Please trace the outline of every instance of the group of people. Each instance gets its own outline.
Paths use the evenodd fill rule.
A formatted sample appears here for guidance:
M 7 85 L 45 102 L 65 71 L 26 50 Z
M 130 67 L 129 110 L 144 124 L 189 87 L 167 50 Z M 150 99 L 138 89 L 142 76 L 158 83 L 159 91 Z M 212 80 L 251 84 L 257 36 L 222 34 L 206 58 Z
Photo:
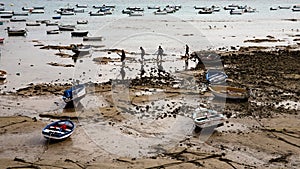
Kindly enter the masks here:
M 120 73 L 122 77 L 122 80 L 124 80 L 125 74 L 125 69 L 124 71 L 125 64 L 126 54 L 124 50 L 121 50 L 121 54 L 117 53 L 121 58 L 122 65 Z M 157 60 L 159 64 L 158 63 L 158 68 L 159 70 L 162 69 L 161 63 L 162 61 L 162 56 L 164 55 L 164 51 L 162 47 L 160 46 L 159 46 L 157 51 L 153 54 L 156 54 L 157 56 Z M 186 70 L 188 66 L 189 54 L 189 47 L 186 43 L 185 50 L 185 68 Z M 144 57 L 146 53 L 144 48 L 142 47 L 140 47 L 141 53 L 141 59 L 143 63 L 144 61 Z M 143 68 L 144 65 L 142 63 L 141 72 L 141 77 L 145 72 Z

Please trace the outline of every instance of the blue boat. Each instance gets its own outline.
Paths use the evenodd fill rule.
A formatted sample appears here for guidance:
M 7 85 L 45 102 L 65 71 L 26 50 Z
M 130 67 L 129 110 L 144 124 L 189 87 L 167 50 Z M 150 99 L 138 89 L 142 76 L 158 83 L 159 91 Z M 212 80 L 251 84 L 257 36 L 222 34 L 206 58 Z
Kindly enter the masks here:
M 72 103 L 72 102 L 81 100 L 86 94 L 86 89 L 84 84 L 78 84 L 80 85 L 76 85 L 64 91 L 63 100 L 67 103 Z
M 53 140 L 62 140 L 67 138 L 73 133 L 76 126 L 75 125 L 72 121 L 68 120 L 61 120 L 54 122 L 47 125 L 42 131 L 43 136 L 48 139 Z
M 206 73 L 206 75 L 205 76 L 207 81 L 211 84 L 222 84 L 226 82 L 226 79 L 229 77 L 222 71 L 213 69 L 209 69 Z
M 53 16 L 52 19 L 61 19 L 61 15 L 56 15 L 58 16 Z

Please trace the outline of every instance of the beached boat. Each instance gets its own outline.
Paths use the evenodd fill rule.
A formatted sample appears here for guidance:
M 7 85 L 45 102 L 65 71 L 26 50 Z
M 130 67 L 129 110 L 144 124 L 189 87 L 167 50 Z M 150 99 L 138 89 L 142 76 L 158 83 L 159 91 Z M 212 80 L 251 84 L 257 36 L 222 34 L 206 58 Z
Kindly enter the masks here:
M 72 103 L 80 101 L 84 96 L 85 98 L 86 93 L 86 89 L 84 84 L 81 84 L 73 86 L 72 87 L 64 91 L 63 98 L 63 100 L 67 103 Z
M 72 121 L 68 120 L 58 120 L 60 121 L 56 121 L 49 124 L 45 127 L 44 127 L 42 131 L 42 135 L 47 139 L 54 140 L 62 140 L 67 138 L 71 136 L 73 133 L 76 127 L 74 123 Z
M 104 38 L 100 36 L 98 37 L 89 37 L 85 36 L 84 38 L 83 36 L 83 41 L 102 41 L 103 39 Z
M 193 119 L 197 129 L 202 129 L 210 127 L 218 127 L 224 125 L 224 123 L 226 119 L 224 115 L 214 110 L 212 110 L 200 107 L 201 108 L 197 108 L 193 114 Z
M 9 36 L 26 36 L 27 32 L 25 29 L 10 29 L 10 27 L 5 28 L 7 29 L 8 35 Z
M 7 77 L 7 72 L 3 70 L 0 70 L 0 80 L 5 80 Z
M 247 100 L 249 97 L 249 93 L 246 89 L 234 87 L 219 85 L 211 85 L 207 88 L 212 92 L 214 96 L 218 98 L 222 98 L 234 100 Z
M 224 71 L 214 69 L 210 69 L 206 72 L 205 76 L 207 81 L 211 84 L 223 84 L 227 81 L 226 80 L 228 77 L 225 73 Z
M 49 30 L 45 32 L 48 34 L 59 34 L 60 32 L 60 30 Z
M 74 31 L 75 30 L 75 26 L 73 25 L 58 25 L 59 30 L 62 31 Z
M 87 36 L 88 32 L 89 31 L 83 30 L 85 31 L 81 30 L 79 30 L 71 32 L 71 36 L 74 37 L 82 37 Z
M 88 20 L 77 20 L 77 24 L 88 24 Z

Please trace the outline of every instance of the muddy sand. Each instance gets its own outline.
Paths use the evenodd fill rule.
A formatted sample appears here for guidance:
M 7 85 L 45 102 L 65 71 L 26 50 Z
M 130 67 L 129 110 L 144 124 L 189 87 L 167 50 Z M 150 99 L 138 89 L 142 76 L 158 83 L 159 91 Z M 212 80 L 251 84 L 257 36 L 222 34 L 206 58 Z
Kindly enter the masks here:
M 205 88 L 204 69 L 176 72 L 185 79 L 181 84 L 188 83 L 188 79 L 194 79 L 199 86 L 188 86 L 174 87 L 174 81 L 179 81 L 165 71 L 160 77 L 153 76 L 133 79 L 130 84 L 123 81 L 112 81 L 100 84 L 88 84 L 88 97 L 84 98 L 81 103 L 76 104 L 76 108 L 68 108 L 61 98 L 63 91 L 71 86 L 70 84 L 32 84 L 25 88 L 12 92 L 2 93 L 0 110 L 4 115 L 0 119 L 0 139 L 1 145 L 0 162 L 1 168 L 300 168 L 300 127 L 299 115 L 300 107 L 299 103 L 300 91 L 300 50 L 287 47 L 265 48 L 259 47 L 245 47 L 235 51 L 217 51 L 221 57 L 224 69 L 229 78 L 227 84 L 233 86 L 247 88 L 250 92 L 250 97 L 246 102 L 222 101 L 214 99 L 213 95 Z M 207 133 L 194 131 L 194 125 L 191 119 L 191 111 L 201 103 L 208 108 L 220 109 L 227 117 L 226 123 L 221 127 L 213 129 Z M 42 137 L 41 132 L 42 128 L 50 122 L 62 118 L 71 118 L 77 125 L 76 132 L 69 138 L 60 142 L 50 142 Z M 6 112 L 15 112 L 13 116 L 5 116 Z M 129 93 L 125 96 L 119 95 L 120 91 Z M 27 112 L 28 116 L 24 116 L 21 112 Z

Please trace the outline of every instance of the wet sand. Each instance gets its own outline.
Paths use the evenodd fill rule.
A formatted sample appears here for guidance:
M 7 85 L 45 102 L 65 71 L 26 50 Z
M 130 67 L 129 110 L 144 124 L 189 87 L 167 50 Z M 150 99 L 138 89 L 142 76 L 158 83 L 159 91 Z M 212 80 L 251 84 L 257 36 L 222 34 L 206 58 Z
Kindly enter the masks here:
M 217 101 L 210 92 L 201 86 L 197 90 L 186 87 L 175 88 L 172 82 L 177 81 L 180 76 L 185 80 L 192 76 L 199 84 L 204 81 L 204 70 L 189 70 L 177 72 L 177 79 L 172 78 L 172 75 L 166 74 L 161 77 L 137 78 L 131 81 L 130 85 L 120 80 L 97 84 L 89 84 L 89 95 L 82 100 L 75 109 L 69 108 L 61 101 L 61 93 L 71 85 L 67 84 L 34 84 L 28 87 L 1 96 L 1 112 L 15 112 L 14 116 L 1 117 L 1 152 L 0 157 L 1 165 L 7 167 L 63 168 L 180 168 L 298 168 L 300 164 L 299 125 L 299 49 L 290 47 L 265 48 L 261 47 L 246 47 L 232 52 L 217 51 L 221 57 L 225 72 L 229 75 L 228 85 L 247 88 L 252 92 L 247 102 Z M 195 132 L 190 110 L 197 107 L 199 102 L 205 103 L 208 108 L 222 109 L 223 113 L 228 117 L 224 126 L 214 129 L 210 136 L 210 131 Z M 49 142 L 41 136 L 41 129 L 52 120 L 71 117 L 77 125 L 75 133 L 65 141 L 55 143 Z M 129 93 L 123 97 L 113 97 L 119 94 L 121 89 Z M 193 104 L 188 104 L 182 99 L 192 100 Z M 25 110 L 29 116 L 21 116 Z M 158 85 L 157 80 L 163 82 Z M 159 103 L 164 100 L 163 104 Z

